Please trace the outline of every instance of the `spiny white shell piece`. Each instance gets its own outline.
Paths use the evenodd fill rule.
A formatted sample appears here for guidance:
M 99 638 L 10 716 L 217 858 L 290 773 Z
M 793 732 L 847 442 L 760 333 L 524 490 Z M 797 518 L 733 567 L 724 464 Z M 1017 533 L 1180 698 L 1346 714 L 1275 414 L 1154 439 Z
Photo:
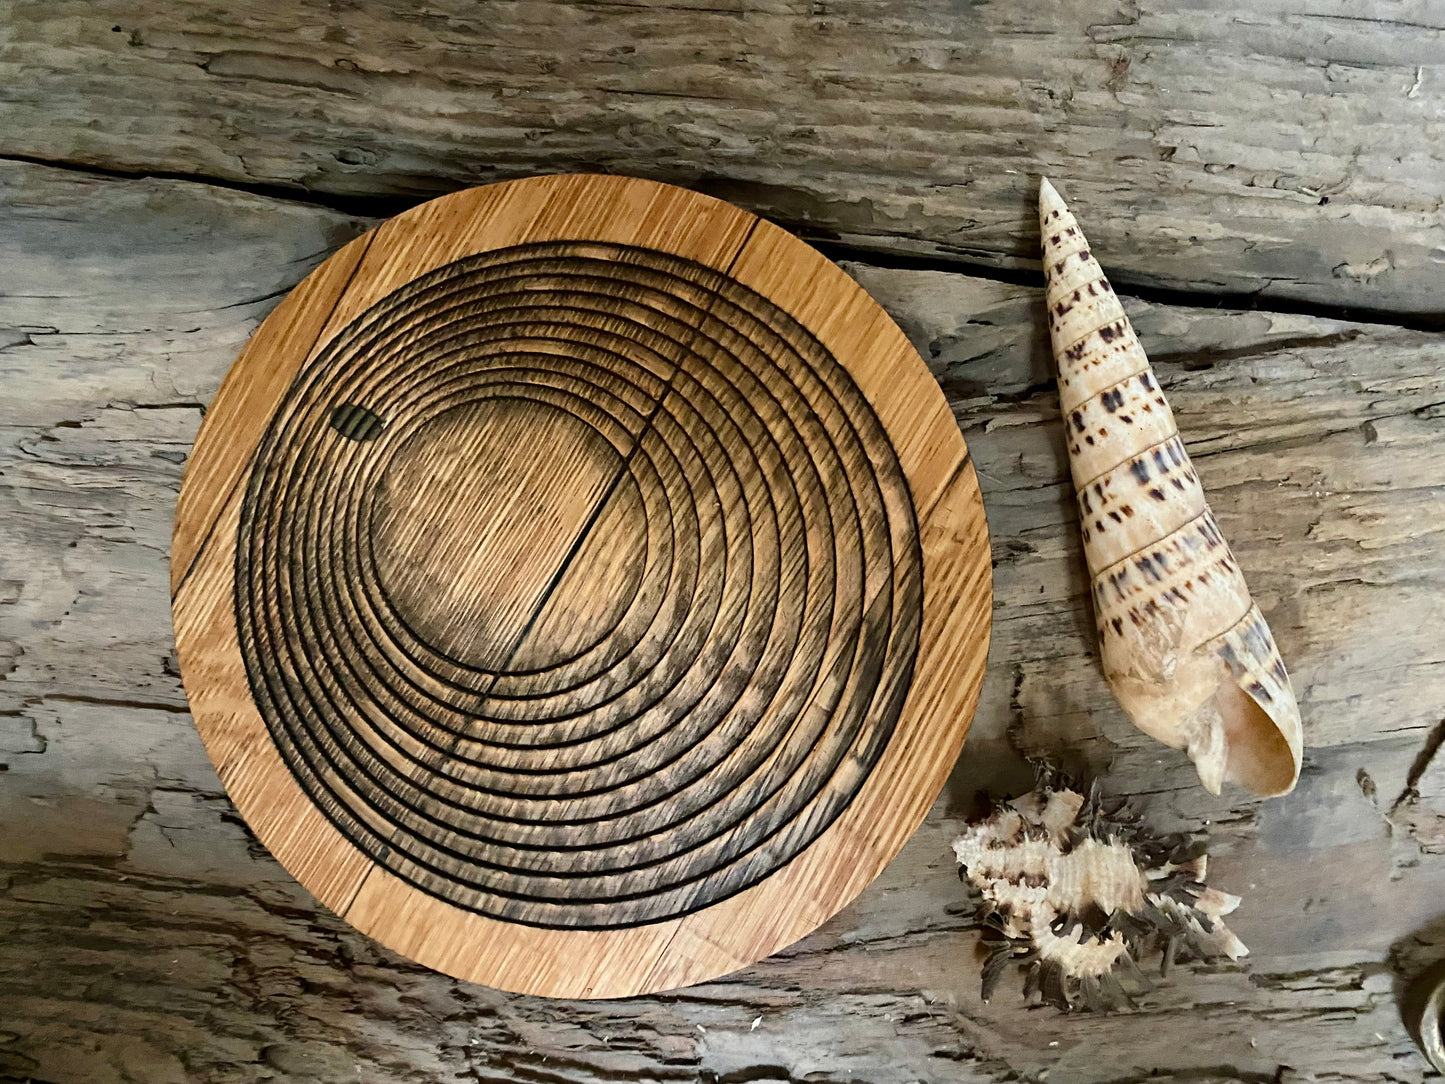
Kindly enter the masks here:
M 1215 794 L 1228 779 L 1266 796 L 1288 793 L 1298 779 L 1304 741 L 1298 707 L 1275 643 L 1210 510 L 1167 403 L 1129 321 L 1072 214 L 1047 180 L 1041 181 L 1039 201 L 1050 334 L 1057 364 L 1060 397 L 1106 677 L 1121 705 L 1138 727 L 1159 740 L 1188 752 L 1205 787 Z
M 1067 981 L 1096 980 L 1114 971 L 1121 960 L 1144 945 L 1132 946 L 1118 928 L 1110 930 L 1098 920 L 1121 912 L 1183 937 L 1191 952 L 1207 957 L 1239 958 L 1249 951 L 1221 920 L 1239 905 L 1239 898 L 1201 884 L 1207 868 L 1203 854 L 1178 864 L 1169 860 L 1148 866 L 1147 849 L 1136 850 L 1123 831 L 1095 822 L 1096 813 L 1081 817 L 1087 799 L 1073 790 L 1043 787 L 1010 802 L 996 805 L 986 819 L 970 823 L 951 846 L 969 881 L 980 891 L 990 916 L 1006 937 L 1034 949 L 1040 961 L 1056 966 Z M 1169 884 L 1183 871 L 1193 883 L 1183 889 Z

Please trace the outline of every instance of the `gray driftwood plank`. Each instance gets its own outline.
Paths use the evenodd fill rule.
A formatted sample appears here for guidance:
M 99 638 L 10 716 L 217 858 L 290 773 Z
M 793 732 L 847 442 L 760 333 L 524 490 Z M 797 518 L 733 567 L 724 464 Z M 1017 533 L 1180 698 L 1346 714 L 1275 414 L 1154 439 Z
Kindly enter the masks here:
M 996 624 L 989 680 L 965 757 L 922 831 L 857 903 L 801 944 L 731 978 L 681 993 L 610 1004 L 547 1002 L 456 983 L 383 952 L 315 905 L 247 834 L 220 789 L 189 721 L 173 663 L 166 588 L 170 514 L 187 450 L 206 404 L 241 343 L 284 291 L 367 221 L 322 208 L 174 180 L 122 180 L 14 163 L 0 168 L 0 801 L 0 1079 L 73 1082 L 711 1081 L 865 1082 L 1050 1080 L 1419 1081 L 1424 1073 L 1393 1007 L 1397 976 L 1445 952 L 1439 887 L 1445 871 L 1445 767 L 1428 766 L 1416 782 L 1421 798 L 1391 810 L 1445 701 L 1439 630 L 1445 617 L 1443 336 L 1312 317 L 1129 303 L 1219 513 L 1296 676 L 1311 748 L 1298 793 L 1268 804 L 1202 792 L 1184 755 L 1150 744 L 1122 719 L 1099 676 L 1036 290 L 953 274 L 848 267 L 902 322 L 948 391 L 985 485 L 996 566 Z M 1045 756 L 1098 773 L 1111 791 L 1138 795 L 1153 824 L 1210 831 L 1213 882 L 1246 898 L 1232 925 L 1254 951 L 1240 964 L 1181 967 L 1130 1015 L 1069 1017 L 1022 1007 L 1010 979 L 991 1005 L 979 1002 L 975 938 L 946 846 L 980 787 L 1010 793 L 1030 785 L 1026 756 Z
M 1429 0 L 1213 0 L 1179 5 L 1110 0 L 687 0 L 671 3 L 541 0 L 274 4 L 261 0 L 137 4 L 123 0 L 9 0 L 0 7 L 0 153 L 133 172 L 163 171 L 342 197 L 383 197 L 385 207 L 462 186 L 529 172 L 605 169 L 703 186 L 815 235 L 882 252 L 927 254 L 982 264 L 1036 266 L 1036 230 L 1030 208 L 1038 172 L 1053 175 L 1122 281 L 1416 313 L 1445 313 L 1438 287 L 1445 247 L 1441 109 L 1445 101 L 1445 10 Z

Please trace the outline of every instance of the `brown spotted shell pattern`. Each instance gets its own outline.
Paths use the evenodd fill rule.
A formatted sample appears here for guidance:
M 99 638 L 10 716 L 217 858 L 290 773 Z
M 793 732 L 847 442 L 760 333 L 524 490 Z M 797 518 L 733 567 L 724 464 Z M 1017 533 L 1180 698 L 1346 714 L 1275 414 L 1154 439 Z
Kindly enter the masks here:
M 1058 369 L 1058 384 L 1106 678 L 1121 706 L 1141 730 L 1191 756 L 1204 786 L 1214 794 L 1230 779 L 1261 795 L 1280 795 L 1294 788 L 1303 752 L 1299 710 L 1276 645 L 1210 510 L 1167 403 L 1127 317 L 1074 218 L 1046 179 L 1039 200 L 1050 333 Z

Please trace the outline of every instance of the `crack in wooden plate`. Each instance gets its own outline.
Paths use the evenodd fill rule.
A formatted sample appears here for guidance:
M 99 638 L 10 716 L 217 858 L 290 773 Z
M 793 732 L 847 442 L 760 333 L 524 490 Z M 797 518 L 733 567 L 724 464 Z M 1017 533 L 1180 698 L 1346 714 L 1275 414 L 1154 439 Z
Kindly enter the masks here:
M 854 898 L 916 830 L 958 755 L 981 685 L 991 609 L 989 550 L 981 499 L 965 445 L 938 386 L 896 325 L 838 268 L 784 231 L 720 201 L 649 181 L 580 175 L 508 182 L 447 196 L 406 212 L 337 252 L 283 301 L 249 341 L 205 417 L 180 495 L 172 553 L 173 613 L 183 676 L 197 726 L 231 799 L 278 860 L 326 905 L 378 941 L 432 968 L 506 989 L 555 996 L 616 997 L 697 983 L 752 963 L 809 932 Z

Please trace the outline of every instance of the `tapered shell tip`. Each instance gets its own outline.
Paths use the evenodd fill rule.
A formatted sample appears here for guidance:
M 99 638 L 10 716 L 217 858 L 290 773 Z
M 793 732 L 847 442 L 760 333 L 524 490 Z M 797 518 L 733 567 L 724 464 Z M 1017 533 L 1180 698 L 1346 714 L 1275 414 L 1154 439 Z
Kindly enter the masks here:
M 1047 220 L 1050 213 L 1055 211 L 1064 212 L 1067 206 L 1047 178 L 1041 177 L 1039 191 L 1039 211 L 1041 221 Z

